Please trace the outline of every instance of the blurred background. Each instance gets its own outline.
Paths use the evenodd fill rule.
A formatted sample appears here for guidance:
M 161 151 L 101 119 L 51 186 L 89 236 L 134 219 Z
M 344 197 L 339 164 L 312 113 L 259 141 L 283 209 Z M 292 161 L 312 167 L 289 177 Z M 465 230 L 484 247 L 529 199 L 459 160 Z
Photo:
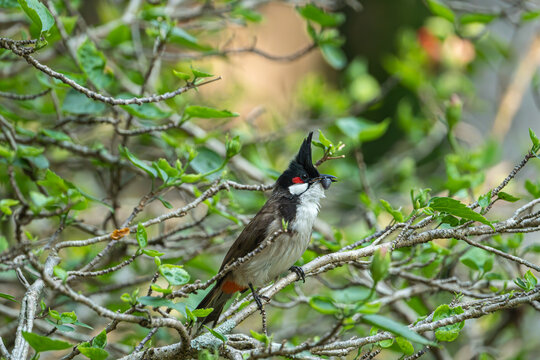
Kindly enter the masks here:
M 187 147 L 196 148 L 201 156 L 190 168 L 195 172 L 208 171 L 224 156 L 211 141 L 225 142 L 225 134 L 238 137 L 243 146 L 240 155 L 250 166 L 234 159 L 222 175 L 244 183 L 271 183 L 284 169 L 309 131 L 321 131 L 334 147 L 336 159 L 321 164 L 321 172 L 338 176 L 323 204 L 313 243 L 299 264 L 355 241 L 393 221 L 392 215 L 378 199 L 383 199 L 406 215 L 412 210 L 414 197 L 429 189 L 431 196 L 453 196 L 468 204 L 500 183 L 530 149 L 529 128 L 540 134 L 539 106 L 540 4 L 533 1 L 514 0 L 458 1 L 369 0 L 321 1 L 318 5 L 331 15 L 330 24 L 321 26 L 313 17 L 298 10 L 296 2 L 246 2 L 231 17 L 210 11 L 199 17 L 192 14 L 202 4 L 196 1 L 136 2 L 96 0 L 71 2 L 99 40 L 98 47 L 108 59 L 107 70 L 126 75 L 117 83 L 141 85 L 145 67 L 152 57 L 153 32 L 160 29 L 154 22 L 169 16 L 183 32 L 176 43 L 167 44 L 149 76 L 147 93 L 161 93 L 177 88 L 181 81 L 173 75 L 173 70 L 189 73 L 192 67 L 222 77 L 220 81 L 166 101 L 168 108 L 179 113 L 188 104 L 201 104 L 236 111 L 240 116 L 229 119 L 200 119 L 157 136 L 146 134 L 130 142 L 130 149 L 144 160 L 183 158 Z M 466 322 L 467 335 L 428 356 L 440 359 L 494 358 L 499 359 L 534 359 L 540 349 L 538 312 L 531 308 L 520 309 Z M 199 239 L 193 237 L 163 257 L 172 262 L 187 259 L 184 265 L 193 278 L 207 279 L 215 273 L 223 255 L 247 216 L 257 211 L 266 199 L 262 193 L 234 191 L 225 196 L 230 213 L 213 212 L 206 222 L 193 230 L 209 233 L 221 229 L 208 252 L 198 248 Z M 48 164 L 56 172 L 105 202 L 110 196 L 105 182 L 62 149 L 48 152 Z M 0 59 L 0 86 L 15 92 L 39 92 L 47 82 L 23 64 L 11 62 L 4 53 Z M 44 124 L 54 124 L 58 110 L 53 101 L 42 99 L 16 110 L 11 102 L 2 99 L 4 117 L 18 111 L 25 126 L 36 131 Z M 296 323 L 273 328 L 277 338 L 287 337 L 297 342 L 320 320 L 309 318 L 311 309 L 275 310 L 271 321 L 275 323 L 289 316 L 306 320 L 299 328 Z M 534 160 L 505 191 L 525 200 L 540 193 L 540 162 Z M 119 219 L 127 217 L 151 183 L 147 178 L 127 182 L 115 209 Z M 70 135 L 84 143 L 118 153 L 115 139 L 103 139 L 111 130 L 104 125 L 87 130 L 72 129 Z M 77 72 L 60 44 L 42 54 L 42 60 L 66 72 Z M 330 296 L 362 298 L 368 289 L 364 288 L 338 293 L 324 288 L 314 279 L 294 291 L 305 291 L 310 295 L 328 290 Z M 2 36 L 16 36 L 24 28 L 12 25 L 23 18 L 7 10 L 0 14 Z M 198 209 L 188 217 L 148 231 L 152 237 L 207 215 L 208 208 Z M 86 210 L 88 224 L 105 229 L 113 227 L 111 219 L 102 220 L 103 207 L 95 206 Z M 42 219 L 27 227 L 35 234 L 53 233 L 58 224 L 55 219 Z M 136 17 L 152 27 L 134 29 L 124 23 L 132 3 L 140 7 Z M 420 317 L 438 304 L 451 301 L 451 294 L 436 296 L 415 309 Z M 510 215 L 516 208 L 497 202 L 488 217 L 492 221 Z M 120 272 L 111 282 L 148 273 L 151 263 Z M 90 255 L 77 248 L 65 262 L 69 269 Z M 187 202 L 188 196 L 179 191 L 168 194 L 167 199 L 175 208 Z M 104 110 L 84 112 L 64 106 L 61 111 L 64 116 L 102 115 Z M 166 210 L 156 200 L 141 217 L 147 219 L 161 214 Z M 139 126 L 160 125 L 161 117 L 136 119 Z M 239 328 L 246 332 L 260 324 L 258 314 Z M 338 285 L 346 270 L 334 270 L 330 278 Z M 65 238 L 83 236 L 81 230 L 66 230 Z M 32 110 L 45 114 L 44 119 L 28 119 Z M 168 335 L 160 330 L 155 341 L 167 343 Z M 109 300 L 112 307 L 126 307 L 117 299 Z M 315 147 L 314 160 L 323 156 L 323 149 Z M 57 99 L 62 104 L 67 95 L 61 88 Z M 525 237 L 524 244 L 533 244 L 537 235 Z M 290 289 L 280 297 L 285 302 L 294 290 Z M 91 317 L 91 312 L 80 311 L 79 317 Z M 15 281 L 15 274 L 6 274 L 6 281 Z M 379 358 L 395 358 L 390 351 Z M 74 38 L 74 46 L 80 45 L 83 39 Z M 134 341 L 124 338 L 123 342 L 131 346 Z M 468 277 L 468 272 L 462 269 L 458 274 Z M 135 338 L 146 335 L 138 329 Z M 99 284 L 88 284 L 95 291 Z

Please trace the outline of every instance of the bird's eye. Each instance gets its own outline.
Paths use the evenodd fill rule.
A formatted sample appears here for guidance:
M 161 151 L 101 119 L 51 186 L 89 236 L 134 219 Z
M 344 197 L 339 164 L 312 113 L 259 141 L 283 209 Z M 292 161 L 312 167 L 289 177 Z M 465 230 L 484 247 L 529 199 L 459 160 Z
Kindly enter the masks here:
M 301 177 L 303 181 L 304 179 L 304 181 L 308 179 L 308 175 L 307 174 L 303 174 Z

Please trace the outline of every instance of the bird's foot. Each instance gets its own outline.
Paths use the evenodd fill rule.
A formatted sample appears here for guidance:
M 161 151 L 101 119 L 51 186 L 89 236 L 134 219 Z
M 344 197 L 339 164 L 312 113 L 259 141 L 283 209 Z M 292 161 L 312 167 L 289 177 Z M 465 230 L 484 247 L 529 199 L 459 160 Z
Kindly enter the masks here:
M 297 274 L 298 278 L 298 280 L 296 281 L 302 280 L 304 284 L 305 282 L 305 274 L 302 268 L 298 266 L 291 266 L 289 270 Z
M 249 284 L 249 287 L 251 291 L 258 308 L 262 315 L 264 312 L 263 305 L 261 299 L 263 299 L 267 297 L 261 296 L 257 293 L 252 285 L 253 284 Z

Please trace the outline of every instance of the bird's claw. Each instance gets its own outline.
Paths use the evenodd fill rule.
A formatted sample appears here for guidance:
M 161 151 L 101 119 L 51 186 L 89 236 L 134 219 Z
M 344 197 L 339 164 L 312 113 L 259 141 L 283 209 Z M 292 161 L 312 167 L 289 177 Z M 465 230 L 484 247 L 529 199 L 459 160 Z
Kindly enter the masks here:
M 302 283 L 305 283 L 305 274 L 302 268 L 298 266 L 291 266 L 291 268 L 289 270 L 297 274 L 298 278 L 298 282 L 300 279 L 304 282 Z

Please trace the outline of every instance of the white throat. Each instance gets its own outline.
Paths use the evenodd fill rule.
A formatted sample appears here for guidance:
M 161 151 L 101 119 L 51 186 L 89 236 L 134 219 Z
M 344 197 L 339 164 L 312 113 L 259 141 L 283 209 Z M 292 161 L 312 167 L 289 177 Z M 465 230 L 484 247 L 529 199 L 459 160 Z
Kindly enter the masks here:
M 308 187 L 307 184 L 296 184 L 289 187 L 289 190 L 292 194 L 291 187 L 300 192 L 299 193 L 299 202 L 296 208 L 296 214 L 292 224 L 292 229 L 301 234 L 304 234 L 310 236 L 312 231 L 313 225 L 318 214 L 320 206 L 319 203 L 320 199 L 325 197 L 324 189 L 322 187 L 320 183 L 316 183 Z M 298 185 L 306 185 L 303 189 Z M 302 189 L 303 191 L 298 190 Z

